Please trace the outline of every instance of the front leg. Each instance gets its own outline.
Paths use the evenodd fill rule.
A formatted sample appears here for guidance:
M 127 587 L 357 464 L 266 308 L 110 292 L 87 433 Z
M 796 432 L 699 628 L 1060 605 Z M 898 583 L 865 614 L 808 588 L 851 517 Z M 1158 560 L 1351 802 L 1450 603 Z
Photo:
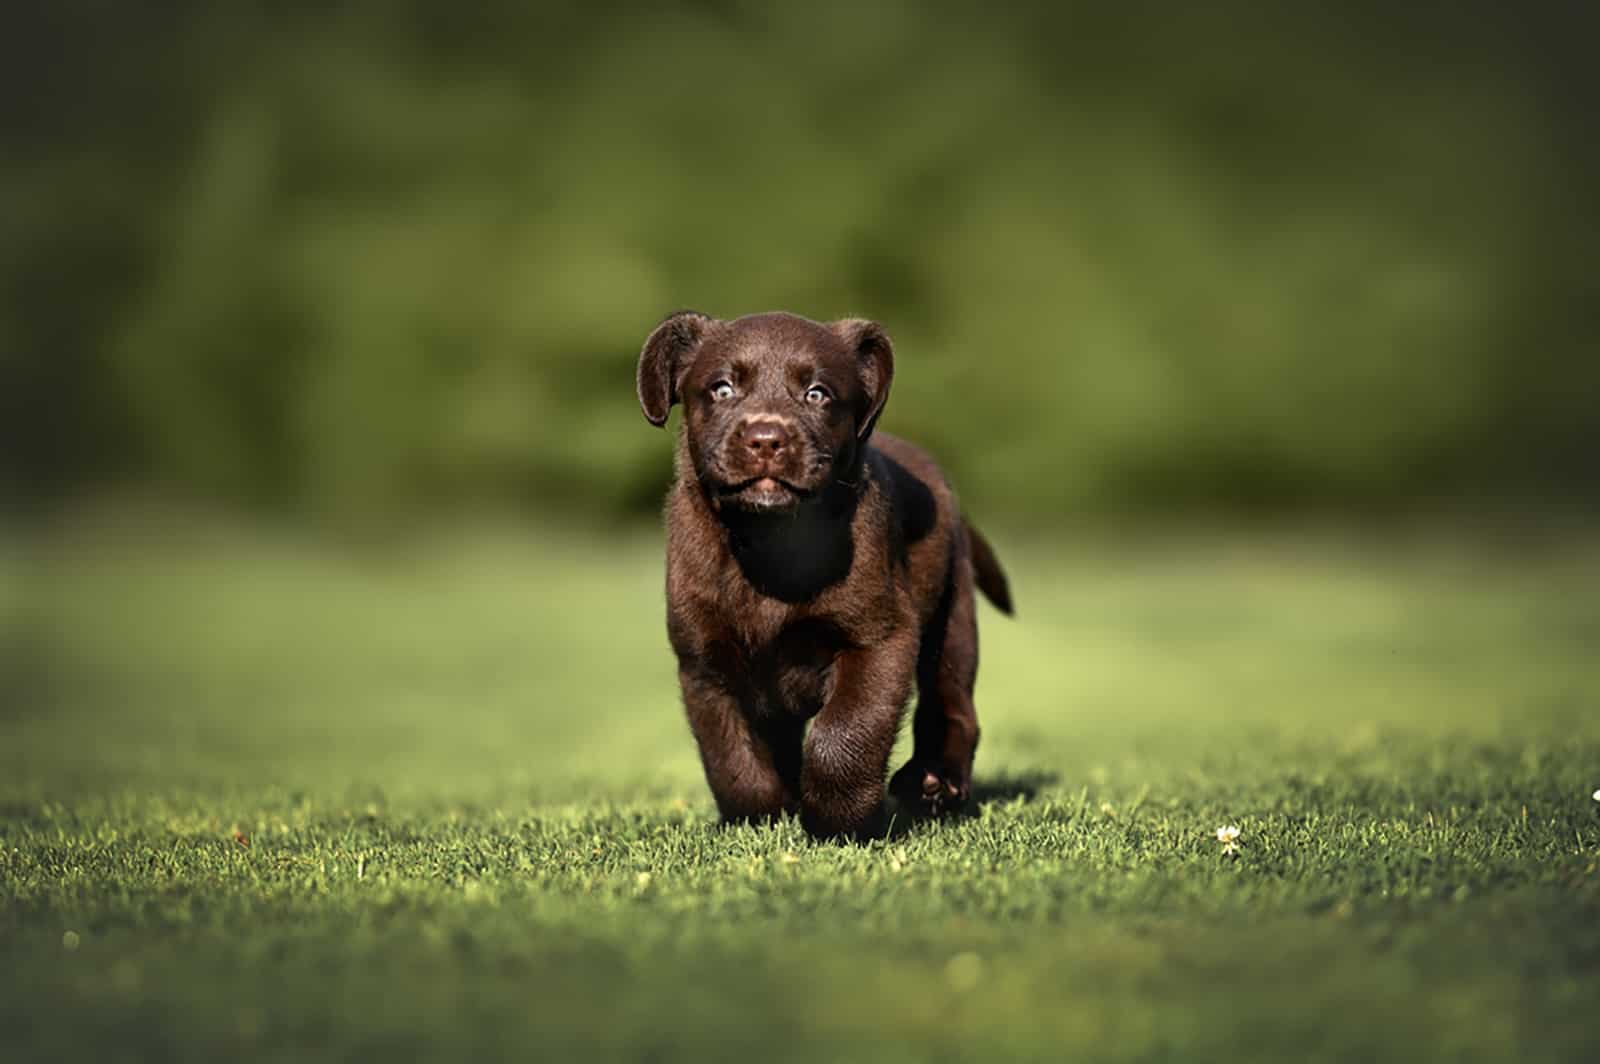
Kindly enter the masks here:
M 724 822 L 768 821 L 776 818 L 796 804 L 774 763 L 773 753 L 766 739 L 755 731 L 738 701 L 717 678 L 689 665 L 680 665 L 679 678 L 688 719 L 699 746 L 705 775 Z
M 903 710 L 909 695 L 916 663 L 917 643 L 909 633 L 895 634 L 874 646 L 842 652 L 835 661 L 832 691 L 805 738 L 801 793 L 802 822 L 809 832 L 822 838 L 845 834 L 867 836 L 881 831 L 885 775 Z

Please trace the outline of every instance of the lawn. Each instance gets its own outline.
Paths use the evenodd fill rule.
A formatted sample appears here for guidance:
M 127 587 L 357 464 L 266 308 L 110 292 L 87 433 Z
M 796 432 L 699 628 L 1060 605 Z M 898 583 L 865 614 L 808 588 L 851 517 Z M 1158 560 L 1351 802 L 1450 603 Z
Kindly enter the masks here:
M 996 535 L 1018 595 L 1018 620 L 982 613 L 980 795 L 973 815 L 865 845 L 812 844 L 795 825 L 719 830 L 677 700 L 664 632 L 658 535 L 478 529 L 359 548 L 255 530 L 140 520 L 0 543 L 0 1045 L 6 1060 L 425 1058 L 872 1060 L 1044 1059 L 1595 1060 L 1600 1054 L 1600 579 L 1600 538 L 1494 542 L 1431 534 L 1191 536 L 1180 540 L 1053 543 Z M 1216 828 L 1241 828 L 1239 854 L 1224 856 Z

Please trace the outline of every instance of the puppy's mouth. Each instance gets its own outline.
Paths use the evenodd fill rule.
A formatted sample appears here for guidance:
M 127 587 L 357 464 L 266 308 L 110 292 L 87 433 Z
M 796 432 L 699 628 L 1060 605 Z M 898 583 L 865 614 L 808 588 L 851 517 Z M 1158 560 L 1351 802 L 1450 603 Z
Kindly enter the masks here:
M 788 481 L 768 475 L 764 475 L 729 484 L 718 485 L 718 493 L 723 499 L 743 505 L 747 508 L 761 510 L 785 509 L 814 493 Z

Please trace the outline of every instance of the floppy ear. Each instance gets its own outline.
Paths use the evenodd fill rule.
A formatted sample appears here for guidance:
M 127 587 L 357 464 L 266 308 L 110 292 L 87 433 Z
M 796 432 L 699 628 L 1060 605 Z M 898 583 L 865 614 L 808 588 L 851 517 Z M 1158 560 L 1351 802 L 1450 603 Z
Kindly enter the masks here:
M 857 357 L 861 382 L 867 395 L 867 409 L 859 421 L 858 438 L 864 440 L 869 436 L 887 401 L 894 370 L 894 360 L 892 346 L 886 332 L 875 322 L 862 319 L 846 319 L 832 323 L 832 328 L 849 346 Z
M 640 354 L 636 377 L 638 398 L 646 418 L 657 427 L 665 424 L 671 407 L 678 399 L 676 384 L 678 372 L 686 364 L 686 356 L 698 346 L 706 328 L 714 319 L 694 311 L 678 311 L 662 321 L 647 339 Z

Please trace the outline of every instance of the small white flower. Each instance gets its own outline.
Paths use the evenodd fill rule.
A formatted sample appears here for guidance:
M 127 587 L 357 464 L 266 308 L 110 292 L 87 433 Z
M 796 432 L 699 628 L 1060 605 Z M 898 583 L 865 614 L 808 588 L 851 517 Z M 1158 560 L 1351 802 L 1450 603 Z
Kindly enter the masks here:
M 1222 845 L 1222 853 L 1226 856 L 1232 856 L 1238 854 L 1239 848 L 1240 828 L 1234 825 L 1229 825 L 1216 828 L 1216 838 Z
M 1594 801 L 1600 802 L 1600 790 L 1596 790 L 1592 796 Z

